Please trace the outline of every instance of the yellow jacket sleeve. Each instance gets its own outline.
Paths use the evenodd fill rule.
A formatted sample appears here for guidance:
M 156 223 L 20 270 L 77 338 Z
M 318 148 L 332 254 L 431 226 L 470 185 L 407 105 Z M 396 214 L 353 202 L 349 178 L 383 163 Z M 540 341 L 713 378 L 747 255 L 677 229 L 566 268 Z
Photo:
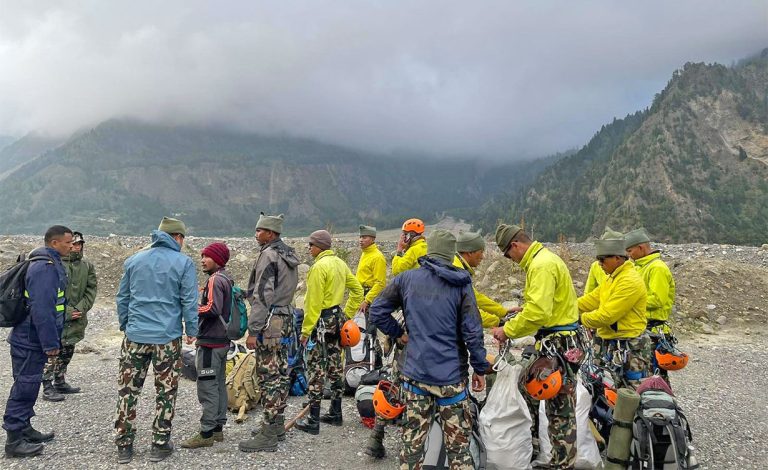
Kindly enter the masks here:
M 525 303 L 522 311 L 504 325 L 505 334 L 509 338 L 517 338 L 535 334 L 546 321 L 548 316 L 552 314 L 554 296 L 556 285 L 555 274 L 543 267 L 531 270 L 527 277 L 524 298 Z
M 593 290 L 579 298 L 578 299 L 578 307 L 580 312 L 585 312 L 592 311 L 597 309 L 600 303 L 600 298 L 601 288 L 605 287 L 602 283 Z
M 408 249 L 402 256 L 395 255 L 392 260 L 392 267 L 391 271 L 393 276 L 414 268 L 418 267 L 418 259 L 426 254 L 426 243 L 423 239 L 419 239 L 412 245 Z
M 625 281 L 623 278 L 618 278 L 613 281 L 617 283 L 613 288 L 610 296 L 600 303 L 596 310 L 589 311 L 581 315 L 581 320 L 583 325 L 589 328 L 596 328 L 607 327 L 615 323 L 630 312 L 640 297 L 646 294 L 630 282 Z M 583 303 L 579 302 L 580 310 Z
M 586 284 L 584 290 L 584 294 L 588 294 L 598 287 L 602 280 L 604 282 L 606 276 L 602 268 L 596 260 L 590 267 L 590 268 Z
M 356 277 L 352 274 L 351 270 L 347 267 L 345 281 L 345 286 L 349 291 L 348 299 L 344 310 L 347 317 L 349 318 L 353 318 L 364 298 L 363 294 L 364 292 L 362 286 Z
M 496 315 L 483 310 L 479 310 L 481 319 L 481 323 L 483 328 L 491 328 L 499 326 L 500 317 Z
M 502 318 L 507 314 L 507 310 L 499 303 L 494 301 L 476 289 L 474 289 L 476 299 L 478 308 L 482 311 L 484 311 L 497 317 L 497 319 Z
M 672 283 L 671 276 L 668 276 L 668 270 L 663 268 L 656 269 L 655 266 L 650 266 L 648 283 L 647 288 L 647 304 L 646 308 L 648 311 L 660 309 L 671 308 L 672 300 L 670 294 L 670 288 Z
M 322 269 L 322 266 L 314 265 L 308 273 L 307 280 L 307 288 L 304 303 L 304 315 L 301 332 L 302 336 L 309 337 L 314 329 L 319 319 L 323 307 L 325 280 L 327 273 Z
M 373 261 L 372 267 L 373 275 L 373 284 L 365 298 L 365 301 L 370 305 L 384 288 L 386 285 L 386 260 L 381 256 L 377 256 Z

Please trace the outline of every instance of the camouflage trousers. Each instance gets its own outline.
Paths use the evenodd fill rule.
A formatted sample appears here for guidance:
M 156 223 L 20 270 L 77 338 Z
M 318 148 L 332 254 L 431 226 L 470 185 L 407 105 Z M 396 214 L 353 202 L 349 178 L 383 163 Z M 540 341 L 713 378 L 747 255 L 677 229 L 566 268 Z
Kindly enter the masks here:
M 126 446 L 132 444 L 135 436 L 134 421 L 136 417 L 138 400 L 141 393 L 150 363 L 153 367 L 155 379 L 156 402 L 152 441 L 156 444 L 162 445 L 169 442 L 175 406 L 181 362 L 181 339 L 176 339 L 166 344 L 156 345 L 131 342 L 126 336 L 122 344 L 118 378 L 118 397 L 115 424 L 116 436 L 115 441 L 118 446 Z
M 576 382 L 578 375 L 579 364 L 574 365 L 568 364 L 565 368 L 566 378 L 559 394 L 552 399 L 545 401 L 545 409 L 548 422 L 548 434 L 552 447 L 552 457 L 547 468 L 554 469 L 569 469 L 574 467 L 576 456 L 576 417 L 575 413 L 576 399 Z M 525 388 L 525 383 L 521 381 L 520 386 L 520 391 L 526 401 L 532 420 L 531 432 L 533 440 L 533 457 L 536 458 L 539 453 L 539 415 L 540 401 L 532 398 Z M 554 349 L 562 356 L 569 347 L 567 336 L 549 336 L 548 340 Z
M 65 381 L 65 377 L 69 363 L 70 363 L 75 351 L 75 345 L 62 345 L 62 346 L 58 355 L 54 357 L 49 357 L 44 369 L 43 376 L 43 381 L 52 381 L 55 383 L 62 383 Z
M 430 395 L 421 395 L 403 388 L 403 394 L 406 406 L 405 417 L 402 427 L 402 446 L 399 458 L 401 470 L 422 470 L 425 444 L 435 417 L 439 415 L 446 453 L 451 470 L 472 470 L 474 467 L 470 453 L 470 445 L 472 425 L 472 417 L 467 397 L 454 404 L 442 406 L 437 403 L 435 399 L 453 397 L 465 391 L 467 385 L 463 383 L 445 386 L 429 385 L 411 381 L 410 383 Z
M 651 376 L 652 359 L 653 354 L 651 338 L 644 333 L 636 338 L 621 340 L 606 340 L 599 338 L 594 338 L 594 364 L 610 371 L 617 388 L 624 387 L 636 390 L 642 379 Z
M 310 404 L 319 404 L 323 396 L 323 390 L 326 378 L 329 382 L 331 390 L 331 399 L 341 399 L 343 390 L 343 370 L 342 357 L 343 349 L 340 344 L 340 322 L 338 316 L 334 315 L 322 316 L 316 328 L 312 333 L 312 340 L 317 342 L 307 353 L 306 364 L 308 375 L 308 396 Z M 321 339 L 318 330 L 322 321 L 325 333 Z
M 272 424 L 278 414 L 282 414 L 286 406 L 290 383 L 288 372 L 287 345 L 283 343 L 275 346 L 265 346 L 258 341 L 255 350 L 256 366 L 254 370 L 254 375 L 261 388 L 261 401 L 264 411 L 265 420 Z M 271 322 L 278 318 L 282 320 L 282 338 L 290 338 L 293 318 L 286 316 L 278 316 L 274 315 Z

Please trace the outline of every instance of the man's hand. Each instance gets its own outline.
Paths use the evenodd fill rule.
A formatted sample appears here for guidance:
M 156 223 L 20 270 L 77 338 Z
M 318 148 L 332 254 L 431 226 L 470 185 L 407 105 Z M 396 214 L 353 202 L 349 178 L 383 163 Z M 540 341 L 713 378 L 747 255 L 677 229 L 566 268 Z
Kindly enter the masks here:
M 472 391 L 476 392 L 480 392 L 484 390 L 486 385 L 485 377 L 482 375 L 478 375 L 477 373 L 473 373 L 472 378 Z
M 364 300 L 360 305 L 359 307 L 359 311 L 366 313 L 368 309 L 369 305 L 369 303 L 368 302 Z
M 398 240 L 396 249 L 398 253 L 400 253 L 404 251 L 409 247 L 409 243 L 407 243 L 406 239 L 406 235 L 402 232 Z
M 55 357 L 59 355 L 60 349 L 54 349 L 45 352 L 48 357 Z
M 307 336 L 302 335 L 300 338 L 300 341 L 303 347 L 306 347 L 307 344 L 309 339 Z
M 520 312 L 524 309 L 523 308 L 519 306 L 515 306 L 513 307 L 509 307 L 511 308 L 507 309 L 507 313 L 511 314 L 515 314 Z
M 408 337 L 407 333 L 404 333 L 402 336 L 397 339 L 398 343 L 399 343 L 402 345 L 406 345 L 408 342 Z
M 72 320 L 76 320 L 81 318 L 82 314 L 81 312 L 77 310 L 73 310 L 71 313 L 71 318 Z
M 495 340 L 500 343 L 503 343 L 508 339 L 504 331 L 504 327 L 497 327 L 491 329 L 491 333 Z
M 193 344 L 196 340 L 197 338 L 193 336 L 186 336 L 186 344 L 190 344 L 189 345 Z
M 256 336 L 252 335 L 251 336 L 250 332 L 246 340 L 246 348 L 250 350 L 252 350 L 256 348 L 257 344 L 258 341 Z

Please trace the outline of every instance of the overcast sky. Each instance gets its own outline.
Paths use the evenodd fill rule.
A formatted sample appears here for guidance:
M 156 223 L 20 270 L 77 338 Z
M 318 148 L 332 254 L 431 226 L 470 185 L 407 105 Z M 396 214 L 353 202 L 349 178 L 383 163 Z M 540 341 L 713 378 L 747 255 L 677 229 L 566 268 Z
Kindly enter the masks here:
M 64 134 L 120 115 L 162 122 L 227 125 L 264 133 L 284 132 L 380 151 L 408 149 L 442 154 L 488 155 L 507 158 L 544 155 L 585 144 L 602 124 L 648 106 L 676 69 L 688 61 L 729 63 L 768 47 L 768 2 L 763 1 L 480 1 L 386 1 L 340 0 L 211 2 L 207 1 L 0 1 L 0 133 L 17 135 L 33 130 Z

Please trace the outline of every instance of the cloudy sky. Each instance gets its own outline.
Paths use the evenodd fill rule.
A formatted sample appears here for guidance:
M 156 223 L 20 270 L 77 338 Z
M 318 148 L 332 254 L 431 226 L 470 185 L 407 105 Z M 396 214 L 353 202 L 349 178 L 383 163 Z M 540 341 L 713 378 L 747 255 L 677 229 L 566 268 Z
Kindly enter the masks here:
M 121 115 L 168 123 L 225 125 L 264 133 L 285 132 L 378 151 L 417 150 L 443 155 L 469 154 L 509 158 L 544 155 L 583 145 L 603 124 L 649 105 L 674 71 L 688 61 L 729 63 L 768 47 L 768 1 L 555 1 L 339 0 L 210 2 L 206 1 L 0 1 L 0 134 L 18 135 L 32 130 L 63 134 Z

